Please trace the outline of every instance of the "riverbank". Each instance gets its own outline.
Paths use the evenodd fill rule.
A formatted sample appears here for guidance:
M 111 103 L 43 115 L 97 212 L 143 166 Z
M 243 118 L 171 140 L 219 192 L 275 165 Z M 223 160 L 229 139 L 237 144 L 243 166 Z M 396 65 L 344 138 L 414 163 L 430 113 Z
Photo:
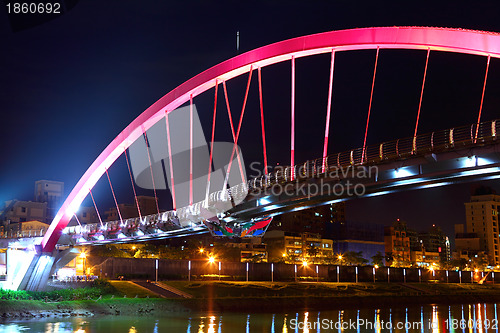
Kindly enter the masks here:
M 95 299 L 53 302 L 38 300 L 0 300 L 0 317 L 4 319 L 83 316 L 108 315 L 146 315 L 161 316 L 183 312 L 258 312 L 281 311 L 326 310 L 369 307 L 370 308 L 394 307 L 429 304 L 486 303 L 500 302 L 500 285 L 442 284 L 410 283 L 406 284 L 372 283 L 301 283 L 239 282 L 197 282 L 173 281 L 166 284 L 194 297 L 171 299 L 152 297 L 147 291 L 134 295 L 139 289 L 121 286 L 121 290 L 117 294 Z

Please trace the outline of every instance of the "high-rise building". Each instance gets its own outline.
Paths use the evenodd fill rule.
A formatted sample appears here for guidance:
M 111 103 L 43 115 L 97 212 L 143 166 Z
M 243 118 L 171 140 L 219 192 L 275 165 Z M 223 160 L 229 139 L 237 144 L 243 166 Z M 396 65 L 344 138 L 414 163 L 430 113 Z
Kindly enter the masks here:
M 345 223 L 345 202 L 340 202 L 338 203 L 325 205 L 297 211 L 280 215 L 275 217 L 268 229 L 269 231 L 274 230 L 281 230 L 289 232 L 301 233 L 305 232 L 319 234 L 323 237 L 329 238 L 331 231 L 333 225 Z
M 410 264 L 411 257 L 410 256 L 410 239 L 407 234 L 407 227 L 406 223 L 397 219 L 392 226 L 384 228 L 384 238 L 385 244 L 386 260 L 387 264 L 391 265 L 402 266 L 406 266 Z
M 39 180 L 35 182 L 34 201 L 37 202 L 43 202 L 47 203 L 47 219 L 52 220 L 55 215 L 62 204 L 64 192 L 64 184 L 63 182 L 47 180 Z
M 157 214 L 156 200 L 155 197 L 145 196 L 137 196 L 137 199 L 141 215 L 142 216 Z M 139 215 L 136 202 L 135 204 L 119 204 L 120 214 L 123 219 L 138 217 Z M 116 221 L 120 219 L 117 208 L 116 207 L 112 207 L 105 212 L 107 221 Z
M 470 202 L 465 203 L 466 219 L 466 230 L 468 234 L 476 234 L 479 240 L 479 251 L 483 251 L 488 254 L 489 264 L 494 265 L 500 265 L 499 244 L 499 235 L 498 216 L 500 209 L 500 196 L 495 194 L 472 195 Z
M 446 262 L 451 260 L 451 252 L 450 243 L 448 237 L 442 232 L 441 228 L 435 225 L 431 225 L 433 226 L 426 232 L 420 232 L 419 237 L 424 248 L 426 252 L 430 252 L 439 253 L 440 260 Z
M 373 223 L 358 223 L 347 222 L 343 223 L 335 223 L 331 237 L 334 241 L 333 244 L 335 253 L 342 254 L 346 252 L 361 252 L 363 258 L 370 262 L 372 261 L 372 257 L 380 253 L 383 255 L 385 251 L 384 238 L 384 226 Z

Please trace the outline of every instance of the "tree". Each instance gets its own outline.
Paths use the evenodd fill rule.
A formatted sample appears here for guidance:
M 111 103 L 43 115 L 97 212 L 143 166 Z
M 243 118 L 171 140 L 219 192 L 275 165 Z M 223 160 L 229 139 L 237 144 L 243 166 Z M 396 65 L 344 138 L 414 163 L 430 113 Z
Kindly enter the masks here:
M 127 251 L 123 251 L 119 249 L 114 245 L 111 245 L 107 244 L 105 245 L 97 246 L 93 247 L 90 253 L 90 255 L 95 256 L 112 257 L 131 258 L 131 254 Z
M 451 263 L 444 268 L 454 269 L 457 268 L 460 270 L 464 270 L 466 267 L 468 262 L 465 258 L 461 258 L 459 259 L 454 259 L 449 262 Z
M 307 255 L 311 258 L 313 258 L 313 262 L 316 257 L 317 257 L 320 252 L 320 251 L 317 246 L 312 245 L 314 246 L 312 246 L 305 251 L 307 251 Z
M 348 251 L 343 254 L 343 259 L 346 263 L 348 265 L 366 265 L 369 261 L 362 257 L 362 251 L 354 252 L 356 251 Z
M 471 259 L 471 268 L 474 269 L 484 270 L 488 265 L 488 256 L 483 253 L 479 253 Z
M 371 257 L 372 261 L 372 263 L 374 266 L 376 265 L 380 267 L 382 267 L 384 264 L 385 255 L 383 255 L 379 250 L 375 255 Z

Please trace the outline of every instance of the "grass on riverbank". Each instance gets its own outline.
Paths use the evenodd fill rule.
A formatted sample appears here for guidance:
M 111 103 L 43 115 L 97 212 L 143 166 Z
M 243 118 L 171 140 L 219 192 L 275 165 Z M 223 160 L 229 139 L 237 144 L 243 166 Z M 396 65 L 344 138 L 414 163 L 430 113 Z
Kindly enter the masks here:
M 368 283 L 287 283 L 279 282 L 275 283 L 267 282 L 239 282 L 209 281 L 195 282 L 173 281 L 166 282 L 173 287 L 192 295 L 196 298 L 212 298 L 235 297 L 296 297 L 319 296 L 325 297 L 346 296 L 384 295 L 395 294 L 410 291 L 400 285 L 396 284 L 379 284 L 375 285 Z

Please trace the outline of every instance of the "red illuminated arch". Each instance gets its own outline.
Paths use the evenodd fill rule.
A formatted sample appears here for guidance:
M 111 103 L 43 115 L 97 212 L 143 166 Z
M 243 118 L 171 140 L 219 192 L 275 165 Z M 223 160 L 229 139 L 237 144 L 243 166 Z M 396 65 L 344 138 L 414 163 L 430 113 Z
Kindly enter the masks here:
M 73 189 L 56 215 L 42 241 L 43 252 L 53 250 L 63 230 L 69 222 L 74 212 L 103 174 L 128 147 L 147 130 L 169 112 L 189 101 L 191 95 L 194 97 L 215 86 L 216 80 L 221 81 L 227 80 L 248 72 L 253 68 L 262 67 L 295 58 L 330 52 L 334 49 L 338 51 L 365 49 L 417 49 L 455 52 L 500 58 L 500 34 L 486 32 L 457 29 L 418 27 L 377 27 L 335 31 L 305 36 L 287 40 L 265 46 L 245 53 L 223 62 L 195 76 L 168 93 L 148 108 L 126 127 L 105 149 L 87 170 Z

